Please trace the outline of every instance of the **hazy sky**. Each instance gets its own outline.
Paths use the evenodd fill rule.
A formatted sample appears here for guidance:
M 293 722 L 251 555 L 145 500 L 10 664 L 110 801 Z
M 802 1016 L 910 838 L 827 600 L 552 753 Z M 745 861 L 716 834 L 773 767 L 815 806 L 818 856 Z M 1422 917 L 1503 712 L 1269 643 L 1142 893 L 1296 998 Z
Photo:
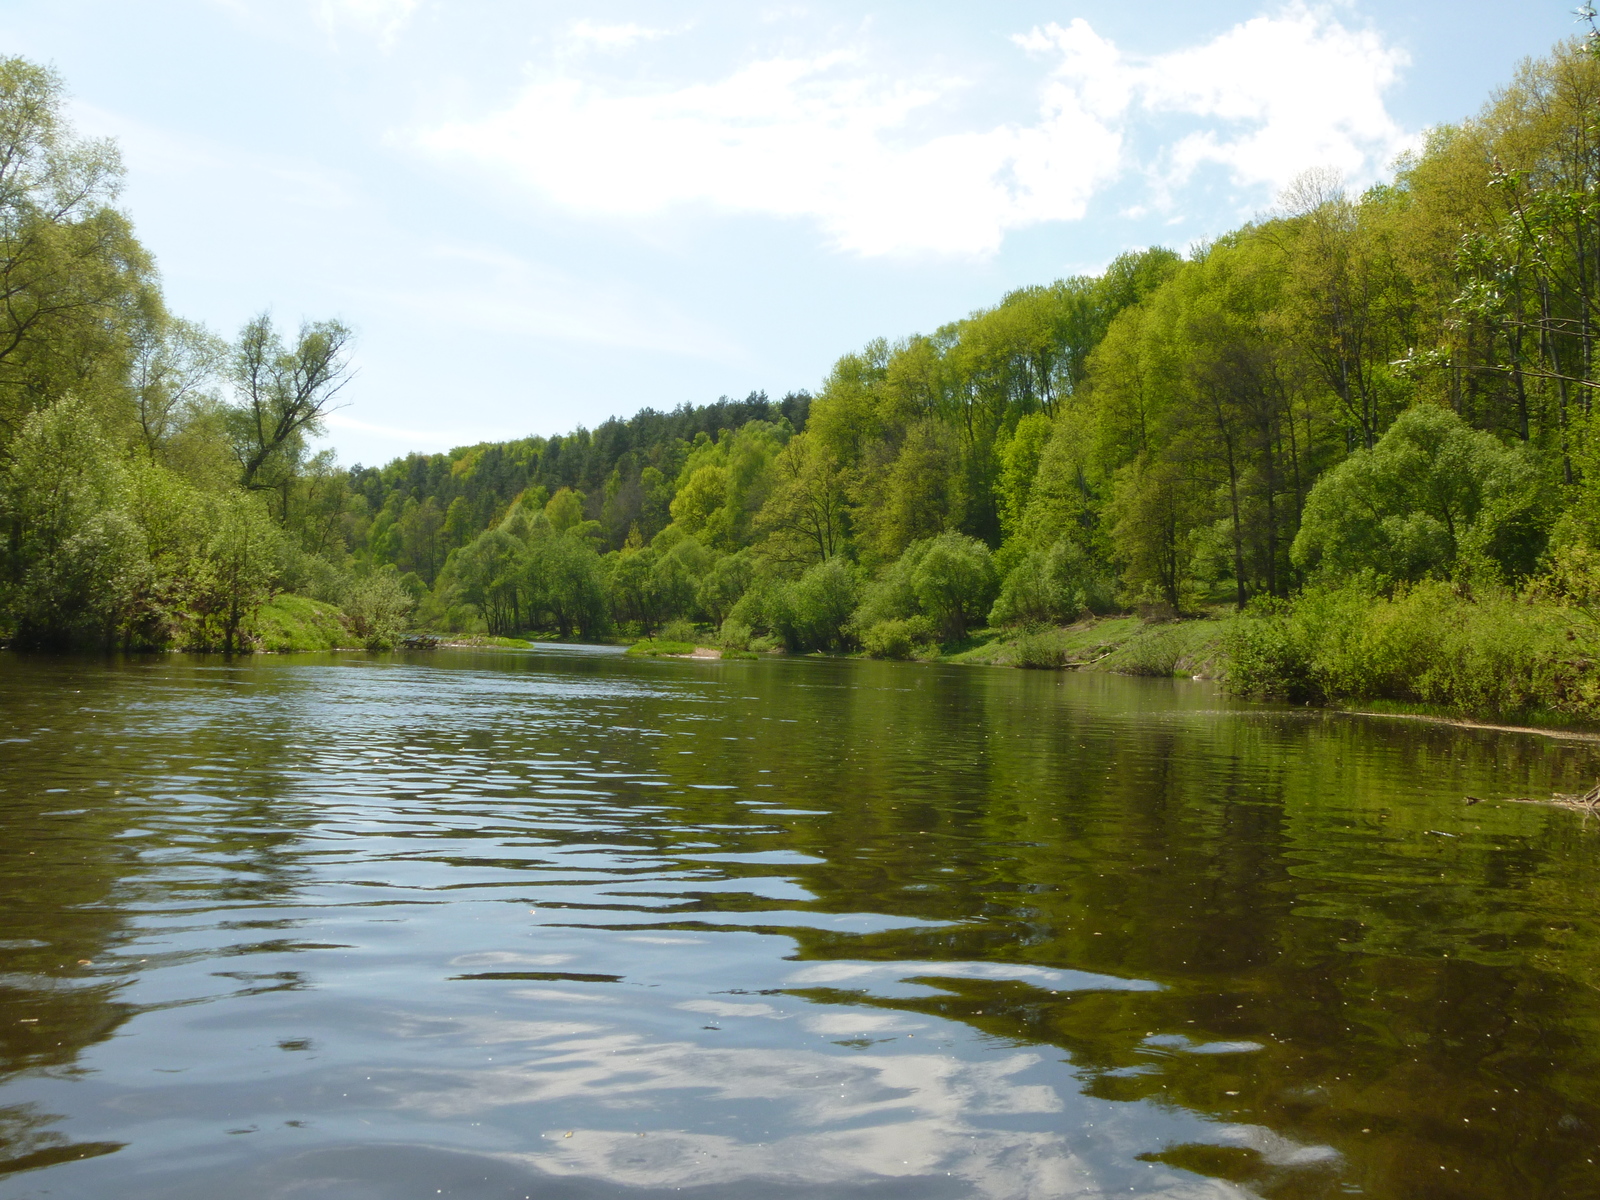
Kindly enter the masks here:
M 1467 116 L 1530 55 L 1575 32 L 1570 0 L 1376 0 L 1330 4 L 1035 2 L 1004 3 L 515 3 L 491 0 L 0 0 L 0 48 L 54 64 L 66 76 L 80 129 L 118 138 L 129 170 L 124 201 L 162 270 L 170 306 L 228 335 L 265 307 L 284 324 L 337 315 L 359 332 L 358 371 L 329 434 L 347 464 L 499 437 L 554 433 L 651 406 L 816 387 L 835 357 L 875 336 L 902 337 L 994 303 L 1010 288 L 1100 268 L 1119 251 L 1156 242 L 1183 249 L 1269 208 L 1280 187 L 1306 167 L 1336 166 L 1356 185 L 1374 180 L 1427 126 Z

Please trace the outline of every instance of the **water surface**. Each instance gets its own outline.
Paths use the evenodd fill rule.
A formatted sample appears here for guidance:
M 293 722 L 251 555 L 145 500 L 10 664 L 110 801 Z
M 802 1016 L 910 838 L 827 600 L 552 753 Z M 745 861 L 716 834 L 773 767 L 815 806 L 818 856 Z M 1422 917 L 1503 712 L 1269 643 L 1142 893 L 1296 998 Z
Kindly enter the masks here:
M 1600 1195 L 1600 823 L 1531 805 L 1462 803 L 1463 794 L 1505 796 L 1587 786 L 1600 770 L 1592 747 L 1518 735 L 1228 703 L 1205 685 L 1082 675 L 810 659 L 745 662 L 630 661 L 609 650 L 121 660 L 0 660 L 0 1197 L 341 1200 L 812 1197 L 1571 1197 Z

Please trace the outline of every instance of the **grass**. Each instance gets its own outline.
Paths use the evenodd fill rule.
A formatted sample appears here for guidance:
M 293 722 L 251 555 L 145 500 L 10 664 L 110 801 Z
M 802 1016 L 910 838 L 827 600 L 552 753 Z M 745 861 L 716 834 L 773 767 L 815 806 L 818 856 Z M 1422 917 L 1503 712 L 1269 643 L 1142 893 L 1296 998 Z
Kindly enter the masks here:
M 1085 668 L 1128 674 L 1164 676 L 1215 676 L 1220 672 L 1225 621 L 1210 617 L 1151 624 L 1134 615 L 1090 619 L 1063 627 L 1031 631 L 995 630 L 976 631 L 961 643 L 944 647 L 939 661 L 967 664 L 1049 668 Z
M 527 648 L 533 643 L 526 639 L 489 635 L 476 635 L 457 637 L 441 635 L 443 644 L 454 647 L 491 648 Z
M 633 655 L 649 656 L 670 655 L 688 655 L 693 653 L 696 648 L 694 642 L 672 641 L 650 638 L 644 638 L 630 646 L 626 653 Z
M 263 606 L 256 615 L 255 630 L 262 651 L 273 653 L 319 651 L 356 647 L 357 641 L 345 626 L 339 608 L 302 596 L 281 593 Z
M 1227 627 L 1225 620 L 1204 617 L 1156 624 L 1140 624 L 1123 643 L 1110 651 L 1097 665 L 1098 669 L 1125 674 L 1165 677 L 1182 676 L 1215 677 L 1221 673 L 1225 660 L 1223 644 Z

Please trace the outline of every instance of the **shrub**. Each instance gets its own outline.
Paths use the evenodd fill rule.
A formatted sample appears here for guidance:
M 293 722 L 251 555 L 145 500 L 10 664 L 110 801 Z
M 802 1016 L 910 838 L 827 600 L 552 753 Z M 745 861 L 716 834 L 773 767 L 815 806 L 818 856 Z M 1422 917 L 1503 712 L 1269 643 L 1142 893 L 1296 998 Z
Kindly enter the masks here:
M 859 587 L 855 568 L 837 555 L 811 567 L 794 583 L 773 588 L 768 594 L 766 606 L 772 629 L 790 649 L 799 651 L 843 648 L 850 639 L 851 617 L 859 601 Z
M 685 642 L 646 638 L 629 647 L 626 653 L 636 655 L 691 655 L 696 647 L 692 641 Z
M 861 644 L 866 653 L 873 658 L 902 660 L 912 658 L 920 647 L 933 641 L 933 628 L 925 618 L 914 617 L 906 619 L 892 619 L 879 622 L 867 628 L 861 635 Z
M 947 642 L 964 638 L 969 621 L 981 621 L 994 600 L 995 583 L 991 552 L 984 543 L 962 534 L 946 533 L 933 538 L 911 575 L 910 581 L 920 609 L 937 627 Z
M 391 565 L 370 572 L 356 581 L 349 591 L 344 606 L 344 615 L 352 633 L 369 650 L 391 650 L 406 628 L 406 619 L 414 604 L 411 594 L 403 584 L 395 568 Z
M 1064 667 L 1067 660 L 1066 652 L 1057 635 L 1048 631 L 1038 631 L 1025 634 L 1016 641 L 1015 663 L 1018 667 L 1034 669 L 1051 669 Z
M 1226 638 L 1230 663 L 1225 686 L 1236 695 L 1311 701 L 1397 700 L 1480 714 L 1503 715 L 1548 710 L 1583 717 L 1597 713 L 1592 625 L 1570 610 L 1532 603 L 1501 588 L 1469 599 L 1440 582 L 1423 582 L 1385 599 L 1360 586 L 1311 590 L 1293 602 L 1254 608 L 1232 621 Z
M 981 541 L 958 533 L 947 533 L 912 543 L 868 590 L 854 617 L 855 628 L 866 629 L 884 621 L 921 616 L 928 618 L 944 638 L 952 641 L 964 636 L 969 623 L 983 620 L 994 600 L 995 580 L 991 551 Z
M 750 649 L 752 631 L 749 625 L 730 617 L 723 621 L 718 638 L 718 645 L 725 651 L 744 651 Z
M 1086 608 L 1092 611 L 1109 611 L 1113 606 L 1111 581 L 1077 543 L 1064 538 L 1046 549 L 1033 551 L 1008 572 L 989 615 L 990 625 L 1010 627 L 1071 622 L 1078 619 Z
M 1508 580 L 1530 575 L 1545 547 L 1553 504 L 1547 482 L 1532 454 L 1522 446 L 1506 446 L 1491 434 L 1473 430 L 1451 411 L 1423 403 L 1405 411 L 1372 449 L 1360 449 L 1318 479 L 1307 500 L 1303 520 L 1291 552 L 1297 566 L 1340 580 L 1365 571 L 1389 581 L 1414 581 L 1451 574 L 1460 558 L 1472 560 Z
M 665 642 L 686 643 L 692 646 L 696 642 L 697 633 L 693 624 L 683 618 L 675 618 L 664 625 L 659 634 L 659 640 Z

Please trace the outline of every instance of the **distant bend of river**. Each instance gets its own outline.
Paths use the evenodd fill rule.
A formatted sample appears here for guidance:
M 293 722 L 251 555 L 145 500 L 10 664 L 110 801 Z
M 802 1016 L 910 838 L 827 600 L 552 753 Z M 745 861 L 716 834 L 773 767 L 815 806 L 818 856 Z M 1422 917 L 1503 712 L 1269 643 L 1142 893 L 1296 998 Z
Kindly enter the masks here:
M 1581 789 L 1600 774 L 1596 748 L 1523 735 L 1230 703 L 1206 685 L 1105 676 L 833 660 L 635 661 L 603 649 L 543 647 L 531 651 L 109 660 L 0 656 L 0 1192 L 2 1200 L 481 1200 L 1166 1197 L 1600 1197 L 1600 824 L 1568 811 L 1461 799 Z

